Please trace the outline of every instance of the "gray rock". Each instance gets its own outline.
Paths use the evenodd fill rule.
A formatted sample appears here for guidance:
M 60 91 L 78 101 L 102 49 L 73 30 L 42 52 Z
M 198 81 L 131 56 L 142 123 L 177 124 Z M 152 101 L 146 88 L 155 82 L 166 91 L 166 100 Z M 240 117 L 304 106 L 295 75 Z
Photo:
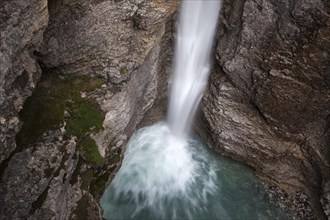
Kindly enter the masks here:
M 108 79 L 111 83 L 120 83 L 129 79 L 131 75 L 144 63 L 145 59 L 157 42 L 161 33 L 159 31 L 162 27 L 165 21 L 174 11 L 177 5 L 176 1 L 131 1 L 126 0 L 122 1 L 84 1 L 83 3 L 79 1 L 73 1 L 69 3 L 59 1 L 50 5 L 49 9 L 51 14 L 48 28 L 45 34 L 44 46 L 42 52 L 42 61 L 48 67 L 55 67 L 64 74 L 96 74 L 101 75 Z
M 70 185 L 69 180 L 75 169 L 78 161 L 75 152 L 76 143 L 72 140 L 55 144 L 51 138 L 49 142 L 42 142 L 36 145 L 35 149 L 28 148 L 14 155 L 11 159 L 1 179 L 2 183 L 0 189 L 0 193 L 3 197 L 3 204 L 1 216 L 5 219 L 26 219 L 30 217 L 32 219 L 67 219 L 72 210 L 72 208 L 77 200 L 74 195 L 79 188 Z
M 330 216 L 330 183 L 329 179 L 326 183 L 324 180 L 323 186 L 323 190 L 321 200 L 322 206 L 323 204 L 324 211 L 327 216 Z
M 50 1 L 48 6 L 50 18 L 49 24 L 45 33 L 41 51 L 37 54 L 40 62 L 45 69 L 53 69 L 62 74 L 100 76 L 106 79 L 108 83 L 104 84 L 101 88 L 89 93 L 81 94 L 86 98 L 95 99 L 106 114 L 106 118 L 103 124 L 104 130 L 90 135 L 95 139 L 102 154 L 110 158 L 115 150 L 123 147 L 146 111 L 153 105 L 159 89 L 157 84 L 160 80 L 159 69 L 163 62 L 159 60 L 161 48 L 165 45 L 163 38 L 166 25 L 177 7 L 177 1 L 126 1 Z M 25 149 L 16 149 L 2 167 L 3 173 L 1 181 L 0 195 L 1 213 L 5 219 L 15 218 L 34 219 L 61 219 L 78 218 L 76 211 L 80 201 L 88 199 L 88 219 L 101 219 L 101 214 L 98 199 L 93 197 L 88 190 L 82 187 L 83 181 L 80 174 L 91 168 L 90 165 L 77 165 L 78 158 L 74 143 L 63 138 L 64 126 L 61 130 L 44 132 L 43 136 L 35 145 Z M 30 89 L 16 106 L 17 110 L 11 119 L 1 115 L 0 124 L 5 126 L 2 130 L 4 135 L 12 140 L 13 148 L 6 146 L 0 150 L 6 151 L 6 158 L 14 149 L 14 135 L 18 131 L 20 123 L 17 116 L 25 97 L 31 94 Z M 95 175 L 101 175 L 116 167 L 116 164 L 108 164 L 96 166 Z M 31 54 L 31 63 L 35 64 L 40 77 L 41 70 Z M 35 77 L 33 83 L 27 83 L 33 88 L 39 77 Z M 37 48 L 42 39 L 30 47 Z M 22 32 L 26 31 L 28 27 L 22 26 Z M 16 130 L 10 133 L 8 127 Z M 13 97 L 5 98 L 13 102 Z M 9 30 L 13 27 L 3 25 Z M 23 74 L 24 84 L 27 76 Z M 27 7 L 33 3 L 27 2 Z M 72 179 L 79 179 L 75 183 Z
M 247 1 L 224 1 L 222 18 L 220 22 L 219 41 L 216 53 L 216 65 L 215 70 L 212 74 L 208 91 L 203 101 L 201 122 L 203 126 L 205 139 L 218 151 L 248 164 L 255 168 L 257 174 L 264 180 L 279 186 L 291 195 L 301 190 L 309 196 L 314 213 L 317 219 L 325 219 L 319 199 L 315 195 L 320 195 L 322 179 L 329 180 L 329 133 L 330 91 L 329 64 L 330 58 L 329 5 L 326 1 L 318 0 L 271 1 L 267 0 L 251 0 Z
M 133 132 L 146 111 L 153 105 L 157 94 L 160 45 L 165 31 L 165 25 L 176 9 L 178 1 L 131 1 L 125 0 L 123 1 L 87 1 L 83 2 L 75 1 L 68 3 L 54 3 L 50 5 L 50 21 L 45 36 L 41 60 L 47 68 L 54 68 L 64 74 L 95 75 L 103 76 L 109 83 L 93 94 L 93 98 L 97 100 L 106 115 L 103 125 L 104 130 L 92 136 L 96 141 L 103 157 L 114 146 L 120 147 L 124 146 L 128 138 Z
M 30 95 L 37 81 L 41 75 L 41 71 L 33 53 L 37 51 L 43 39 L 43 33 L 48 22 L 47 0 L 43 0 L 9 1 L 5 0 L 0 2 L 0 82 L 0 163 L 9 156 L 16 146 L 14 137 L 20 127 L 20 123 L 18 119 L 18 113 L 22 108 L 24 100 Z

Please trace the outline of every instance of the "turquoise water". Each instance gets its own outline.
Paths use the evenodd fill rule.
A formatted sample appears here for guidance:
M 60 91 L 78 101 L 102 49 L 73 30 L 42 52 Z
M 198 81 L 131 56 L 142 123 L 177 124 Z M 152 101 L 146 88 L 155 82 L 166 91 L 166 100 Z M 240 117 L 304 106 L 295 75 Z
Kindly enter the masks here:
M 122 165 L 116 176 L 105 192 L 101 199 L 101 205 L 104 211 L 104 218 L 108 220 L 131 219 L 139 219 L 143 220 L 150 219 L 194 219 L 198 220 L 205 219 L 263 219 L 293 219 L 286 212 L 264 200 L 265 192 L 260 182 L 255 176 L 250 168 L 230 159 L 215 154 L 196 138 L 191 138 L 187 141 L 173 139 L 166 123 L 159 123 L 152 126 L 140 129 L 134 134 L 129 142 Z

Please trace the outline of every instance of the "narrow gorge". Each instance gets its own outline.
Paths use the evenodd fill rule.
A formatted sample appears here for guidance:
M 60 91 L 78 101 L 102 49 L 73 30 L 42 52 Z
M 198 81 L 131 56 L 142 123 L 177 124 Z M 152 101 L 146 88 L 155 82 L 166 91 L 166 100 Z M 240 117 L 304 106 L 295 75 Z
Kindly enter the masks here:
M 157 123 L 164 119 L 167 113 L 168 84 L 171 79 L 175 40 L 177 40 L 179 0 L 1 0 L 0 6 L 0 219 L 102 219 L 104 212 L 101 207 L 100 200 L 107 186 L 111 183 L 122 164 L 129 140 L 137 129 Z M 254 173 L 263 183 L 250 194 L 259 193 L 260 201 L 271 204 L 288 213 L 295 219 L 330 219 L 330 3 L 326 0 L 223 0 L 217 27 L 216 39 L 212 47 L 213 64 L 207 86 L 193 126 L 195 134 L 211 149 L 212 161 L 225 156 L 219 167 L 236 167 L 231 173 L 237 172 L 237 184 L 229 185 L 228 192 L 235 192 L 238 182 L 248 180 Z M 194 148 L 195 156 L 210 149 L 200 148 L 199 144 Z M 226 219 L 220 213 L 215 219 Z M 222 195 L 214 194 L 215 202 Z M 228 157 L 241 163 L 234 163 Z

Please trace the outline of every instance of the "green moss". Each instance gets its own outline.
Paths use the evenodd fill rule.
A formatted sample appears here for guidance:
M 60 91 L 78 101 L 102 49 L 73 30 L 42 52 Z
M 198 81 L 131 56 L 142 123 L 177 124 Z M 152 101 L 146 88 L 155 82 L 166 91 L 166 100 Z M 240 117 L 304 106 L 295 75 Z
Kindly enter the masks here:
M 125 68 L 120 68 L 119 71 L 121 75 L 125 75 L 126 71 Z
M 107 173 L 107 174 L 102 175 L 98 177 L 91 183 L 90 188 L 90 192 L 94 197 L 98 197 L 97 196 L 101 189 L 105 188 L 105 187 L 108 182 L 110 174 Z
M 115 168 L 117 166 L 112 166 L 112 168 L 106 173 L 102 175 L 98 174 L 99 175 L 96 179 L 91 182 L 90 187 L 90 192 L 95 198 L 101 191 L 101 190 L 105 188 L 108 182 L 110 176 L 112 172 Z M 107 165 L 115 165 L 120 161 L 120 157 L 121 149 L 118 149 L 116 154 L 109 160 L 109 164 Z
M 93 130 L 100 130 L 102 127 L 103 120 L 104 118 L 103 113 L 99 111 L 98 106 L 97 104 L 90 101 L 87 102 L 82 100 L 77 100 L 73 103 L 68 104 L 69 108 L 68 107 L 68 111 L 71 116 L 67 118 L 67 134 L 70 135 L 80 136 L 85 133 L 90 131 L 93 127 Z
M 118 163 L 120 160 L 120 156 L 121 155 L 117 154 L 115 155 L 110 159 L 109 163 L 112 164 Z
M 96 163 L 102 163 L 104 160 L 104 158 L 100 155 L 96 144 L 94 140 L 88 135 L 87 135 L 83 137 L 82 137 L 79 143 L 80 150 L 82 151 L 82 155 L 87 162 Z
M 17 143 L 20 148 L 29 146 L 37 141 L 45 131 L 61 128 L 66 120 L 67 139 L 72 135 L 77 136 L 78 140 L 78 148 L 86 158 L 87 162 L 94 163 L 98 163 L 102 162 L 102 158 L 98 151 L 95 141 L 88 136 L 91 131 L 97 132 L 101 130 L 103 121 L 105 116 L 95 101 L 81 97 L 81 92 L 90 92 L 98 88 L 106 82 L 99 78 L 90 78 L 83 76 L 75 77 L 61 76 L 54 74 L 45 74 L 43 78 L 34 91 L 31 97 L 28 98 L 24 105 L 23 109 L 20 113 L 20 118 L 24 123 L 22 128 L 16 138 Z M 65 116 L 65 111 L 68 111 L 68 116 Z
M 77 204 L 77 208 L 75 209 L 74 214 L 76 215 L 76 219 L 88 219 L 88 209 L 90 206 L 90 199 L 87 194 L 83 195 L 81 199 L 79 200 Z
M 85 172 L 81 174 L 82 183 L 81 185 L 81 189 L 88 191 L 90 185 L 93 178 L 93 170 L 89 170 L 85 171 Z
M 18 134 L 16 138 L 17 144 L 19 147 L 28 145 L 36 142 L 37 138 L 41 136 L 45 131 L 59 128 L 64 119 L 64 108 L 65 104 L 62 100 L 57 93 L 55 88 L 50 85 L 50 89 L 45 85 L 39 85 L 35 90 L 32 96 L 28 98 L 24 104 L 23 109 L 20 113 L 20 118 L 24 123 L 22 128 Z

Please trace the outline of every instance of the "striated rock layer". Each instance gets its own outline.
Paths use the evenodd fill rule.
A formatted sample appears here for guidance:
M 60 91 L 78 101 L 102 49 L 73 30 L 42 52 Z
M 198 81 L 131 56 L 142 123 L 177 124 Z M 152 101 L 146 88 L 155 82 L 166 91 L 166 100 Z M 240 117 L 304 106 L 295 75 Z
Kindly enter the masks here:
M 242 0 L 238 1 L 224 1 L 223 10 L 223 17 L 220 23 L 219 43 L 216 52 L 216 58 L 215 69 L 211 76 L 209 88 L 203 100 L 202 115 L 203 128 L 209 132 L 205 136 L 216 150 L 252 166 L 263 180 L 279 186 L 292 195 L 300 191 L 306 193 L 309 197 L 317 219 L 329 218 L 329 206 L 330 152 L 329 143 L 330 86 L 330 33 L 329 2 L 320 0 L 301 0 L 283 1 L 261 0 Z M 321 207 L 321 201 L 325 210 L 326 216 Z

